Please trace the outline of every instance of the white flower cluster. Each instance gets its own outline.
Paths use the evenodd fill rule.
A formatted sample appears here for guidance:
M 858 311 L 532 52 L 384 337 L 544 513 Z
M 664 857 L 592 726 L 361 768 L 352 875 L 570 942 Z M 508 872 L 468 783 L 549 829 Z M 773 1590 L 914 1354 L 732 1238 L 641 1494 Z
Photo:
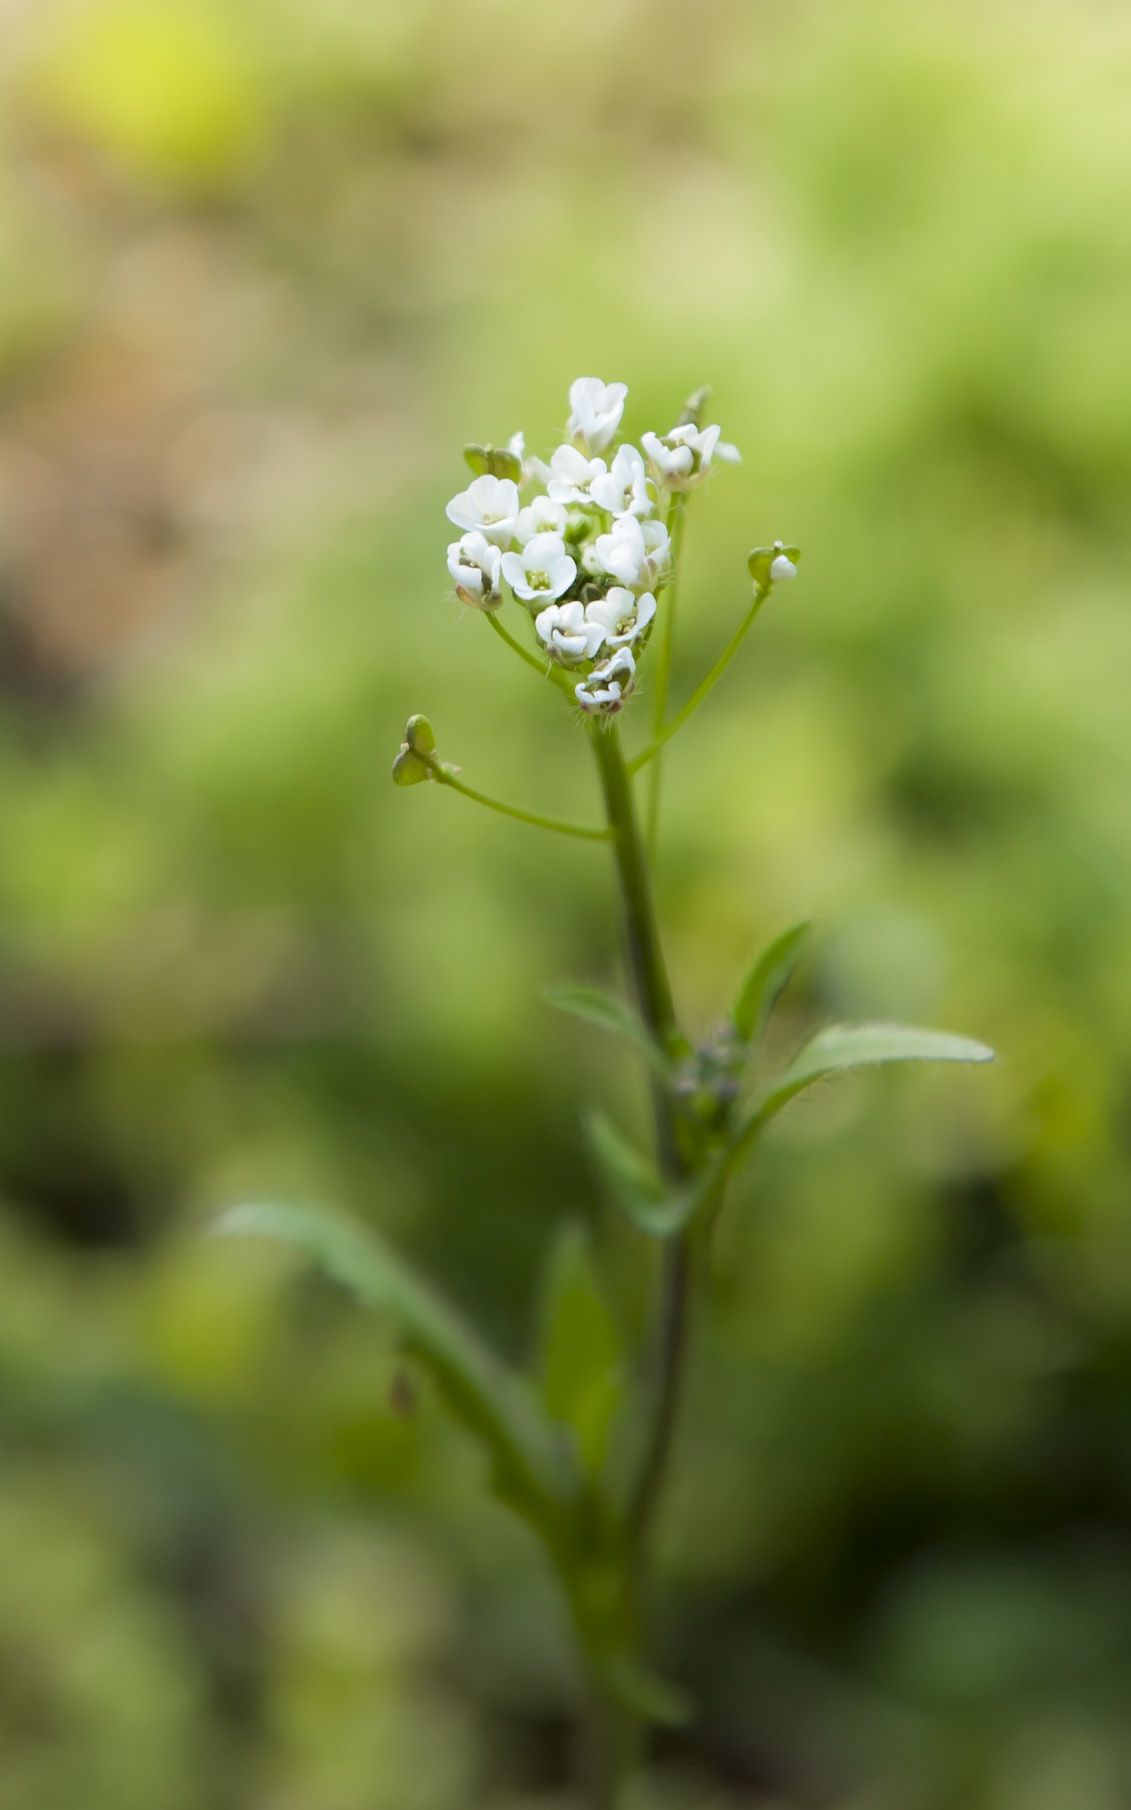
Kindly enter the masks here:
M 447 505 L 447 515 L 462 533 L 448 548 L 448 566 L 461 602 L 489 611 L 501 604 L 503 581 L 532 614 L 539 647 L 548 659 L 578 672 L 573 692 L 583 712 L 609 714 L 621 708 L 634 687 L 638 660 L 648 641 L 657 612 L 657 598 L 670 574 L 671 548 L 664 518 L 671 493 L 689 490 L 706 478 L 714 459 L 738 461 L 737 449 L 719 442 L 720 428 L 680 424 L 665 435 L 643 434 L 641 446 L 616 442 L 627 395 L 626 385 L 581 377 L 571 386 L 567 439 L 546 463 L 526 456 L 523 435 L 515 435 L 504 453 L 469 448 L 469 461 L 482 473 Z

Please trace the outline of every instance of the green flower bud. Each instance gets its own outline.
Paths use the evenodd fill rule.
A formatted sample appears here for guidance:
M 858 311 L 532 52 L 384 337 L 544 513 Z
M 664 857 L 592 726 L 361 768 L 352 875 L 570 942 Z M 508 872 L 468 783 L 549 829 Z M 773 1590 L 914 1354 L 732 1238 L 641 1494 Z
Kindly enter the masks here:
M 796 569 L 801 557 L 801 549 L 797 546 L 777 541 L 770 547 L 760 547 L 751 551 L 748 561 L 749 571 L 757 586 L 765 588 L 796 575 Z
M 522 468 L 520 459 L 511 450 L 485 445 L 468 444 L 463 450 L 465 459 L 472 471 L 478 475 L 488 475 L 500 478 L 508 478 L 516 482 L 520 481 Z
M 703 385 L 696 389 L 687 399 L 677 425 L 702 427 L 707 404 L 712 392 L 710 385 Z
M 407 720 L 404 735 L 405 743 L 413 753 L 423 756 L 431 755 L 435 751 L 436 743 L 434 733 L 428 720 L 422 714 L 415 714 Z
M 393 764 L 392 775 L 395 784 L 403 786 L 412 785 L 434 777 L 432 757 L 436 746 L 434 733 L 430 724 L 423 715 L 415 714 L 406 723 L 403 741 Z
M 407 743 L 402 744 L 392 766 L 392 777 L 395 784 L 401 786 L 413 785 L 432 778 L 431 769 L 426 762 L 413 752 Z

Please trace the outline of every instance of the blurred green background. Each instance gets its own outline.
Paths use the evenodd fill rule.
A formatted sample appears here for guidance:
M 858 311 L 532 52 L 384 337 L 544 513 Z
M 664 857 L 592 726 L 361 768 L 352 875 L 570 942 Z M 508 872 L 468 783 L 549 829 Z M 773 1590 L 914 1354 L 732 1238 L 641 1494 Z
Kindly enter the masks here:
M 629 382 L 628 432 L 665 428 L 698 382 L 745 457 L 691 511 L 677 685 L 686 692 L 745 607 L 747 547 L 796 537 L 806 561 L 669 762 L 661 900 L 682 1009 L 706 1029 L 758 943 L 803 914 L 821 927 L 781 1035 L 789 1043 L 818 1015 L 904 1017 L 982 1036 L 1004 1053 L 994 1071 L 843 1081 L 787 1114 L 726 1219 L 665 1528 L 665 1664 L 705 1706 L 695 1729 L 663 1739 L 641 1803 L 676 1810 L 1120 1810 L 1131 1801 L 1131 614 L 1131 17 L 1113 0 L 799 0 L 2 0 L 0 32 L 0 1810 L 566 1810 L 577 1683 L 560 1611 L 527 1535 L 484 1497 L 476 1457 L 424 1396 L 407 1418 L 389 1407 L 396 1357 L 382 1333 L 274 1255 L 201 1238 L 217 1207 L 250 1196 L 338 1203 L 380 1224 L 521 1359 L 547 1236 L 564 1214 L 594 1217 L 630 1322 L 641 1300 L 640 1253 L 605 1221 L 576 1132 L 584 1104 L 642 1105 L 614 1050 L 538 1002 L 548 980 L 615 977 L 615 903 L 604 854 L 508 825 L 439 790 L 394 792 L 387 771 L 408 711 L 424 709 L 472 785 L 587 817 L 596 793 L 569 713 L 447 596 L 445 500 L 466 481 L 459 446 L 515 431 L 548 453 L 577 373 Z

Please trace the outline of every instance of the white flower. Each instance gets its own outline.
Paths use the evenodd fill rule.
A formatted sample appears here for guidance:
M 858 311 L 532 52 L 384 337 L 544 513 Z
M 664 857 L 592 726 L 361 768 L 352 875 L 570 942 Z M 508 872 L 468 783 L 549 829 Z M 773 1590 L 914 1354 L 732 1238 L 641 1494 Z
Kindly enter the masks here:
M 650 588 L 666 575 L 670 560 L 670 537 L 664 522 L 652 520 L 643 522 L 641 526 L 645 550 L 643 573 Z
M 609 472 L 591 479 L 590 494 L 595 503 L 615 516 L 627 513 L 643 517 L 651 513 L 652 502 L 649 496 L 643 458 L 636 448 L 625 443 L 618 449 Z
M 632 690 L 635 677 L 635 662 L 629 647 L 619 647 L 612 657 L 575 685 L 575 695 L 581 708 L 588 713 L 604 712 L 610 714 L 620 708 Z
M 779 551 L 771 563 L 769 569 L 769 575 L 772 582 L 779 582 L 791 579 L 797 576 L 798 565 L 783 552 Z M 779 541 L 774 543 L 777 550 L 783 548 L 783 542 Z
M 604 642 L 610 649 L 624 646 L 635 640 L 651 622 L 656 613 L 656 602 L 652 593 L 646 593 L 638 598 L 628 589 L 613 586 L 604 597 L 592 601 L 586 608 L 586 622 L 602 625 Z
M 561 536 L 553 533 L 543 533 L 533 537 L 520 553 L 509 552 L 503 555 L 501 565 L 503 574 L 517 596 L 527 601 L 556 599 L 569 589 L 576 574 L 576 563 L 565 552 Z
M 488 541 L 482 533 L 475 531 L 466 534 L 458 541 L 449 545 L 447 551 L 448 568 L 455 582 L 456 593 L 462 602 L 476 608 L 489 609 L 499 602 L 501 595 L 498 588 L 502 555 L 499 548 Z
M 579 444 L 587 447 L 590 453 L 599 453 L 612 441 L 620 424 L 627 395 L 627 386 L 622 383 L 605 384 L 598 378 L 578 378 L 571 386 L 569 394 L 571 410 L 566 432 Z
M 686 490 L 705 479 L 715 453 L 728 462 L 739 462 L 741 456 L 733 445 L 719 446 L 720 429 L 716 424 L 699 430 L 694 424 L 683 424 L 674 428 L 662 438 L 651 432 L 643 435 L 641 442 L 656 480 L 673 490 Z
M 595 542 L 594 558 L 599 570 L 618 579 L 621 584 L 631 589 L 652 588 L 666 569 L 669 552 L 669 536 L 664 524 L 657 521 L 641 523 L 635 515 L 626 514 L 616 518 L 611 533 L 598 536 Z
M 510 437 L 507 444 L 507 451 L 517 458 L 521 464 L 525 457 L 525 437 L 523 431 L 519 430 Z
M 623 515 L 615 520 L 611 532 L 598 536 L 595 543 L 595 557 L 600 569 L 619 580 L 621 584 L 630 588 L 641 583 L 646 555 L 642 526 L 634 515 Z
M 556 502 L 588 504 L 590 500 L 589 488 L 593 481 L 608 472 L 606 462 L 601 458 L 588 459 L 575 446 L 563 445 L 553 453 L 550 463 L 550 474 L 547 485 L 550 498 Z
M 600 621 L 590 619 L 592 605 L 588 611 L 578 600 L 562 605 L 552 605 L 540 612 L 535 619 L 536 632 L 551 653 L 564 663 L 573 663 L 581 659 L 593 659 L 605 638 L 605 628 Z
M 513 537 L 519 506 L 518 489 L 513 480 L 484 475 L 476 478 L 465 492 L 459 494 L 448 503 L 446 512 L 450 520 L 462 529 L 479 532 L 498 546 L 505 548 Z
M 653 432 L 647 432 L 641 436 L 641 442 L 657 480 L 675 486 L 675 481 L 685 478 L 691 471 L 694 461 L 692 449 L 681 441 L 676 443 L 673 435 L 679 430 L 675 430 L 664 442 Z
M 537 496 L 518 515 L 516 529 L 517 540 L 524 545 L 536 535 L 546 533 L 564 536 L 567 523 L 567 511 L 563 505 L 552 501 L 549 497 Z

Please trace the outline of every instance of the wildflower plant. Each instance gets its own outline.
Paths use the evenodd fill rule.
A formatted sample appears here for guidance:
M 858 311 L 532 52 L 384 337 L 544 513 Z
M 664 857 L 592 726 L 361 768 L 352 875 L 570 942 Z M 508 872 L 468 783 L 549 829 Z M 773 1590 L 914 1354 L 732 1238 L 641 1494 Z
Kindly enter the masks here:
M 464 449 L 472 480 L 446 507 L 457 536 L 446 548 L 454 592 L 537 677 L 559 691 L 582 725 L 600 780 L 605 822 L 591 827 L 559 820 L 479 793 L 439 753 L 427 718 L 410 716 L 392 770 L 396 785 L 439 784 L 530 825 L 609 845 L 620 886 L 629 998 L 591 986 L 558 986 L 547 995 L 555 1005 L 624 1040 L 650 1077 L 653 1147 L 643 1151 L 602 1111 L 591 1112 L 584 1133 L 611 1203 L 659 1253 L 649 1322 L 640 1352 L 628 1352 L 592 1247 L 576 1228 L 564 1227 L 551 1256 L 537 1372 L 523 1376 L 503 1363 L 464 1319 L 370 1231 L 304 1210 L 253 1204 L 226 1215 L 223 1230 L 290 1241 L 399 1328 L 405 1352 L 430 1374 L 451 1411 L 483 1446 L 495 1491 L 538 1535 L 564 1592 L 592 1688 L 590 1800 L 597 1810 L 611 1810 L 644 1752 L 648 1726 L 686 1721 L 695 1710 L 678 1685 L 657 1673 L 648 1654 L 654 1527 L 670 1466 L 694 1310 L 705 1289 L 709 1247 L 727 1188 L 770 1124 L 795 1096 L 826 1077 L 865 1065 L 910 1061 L 983 1062 L 993 1054 L 984 1044 L 939 1031 L 889 1024 L 837 1025 L 818 1031 L 783 1068 L 769 1068 L 763 1047 L 770 1018 L 803 953 L 808 925 L 789 927 L 758 955 L 718 1029 L 697 1043 L 679 1023 L 660 936 L 651 876 L 664 749 L 726 670 L 763 605 L 799 571 L 800 549 L 779 539 L 748 554 L 753 595 L 719 658 L 679 710 L 668 708 L 682 529 L 691 494 L 739 455 L 703 417 L 709 392 L 697 391 L 667 433 L 643 432 L 639 447 L 620 437 L 627 387 L 582 377 L 572 385 L 565 437 L 547 462 L 527 455 L 524 439 Z M 636 703 L 648 675 L 646 744 L 629 759 L 622 750 L 620 716 Z M 650 780 L 643 815 L 634 792 L 641 774 Z

